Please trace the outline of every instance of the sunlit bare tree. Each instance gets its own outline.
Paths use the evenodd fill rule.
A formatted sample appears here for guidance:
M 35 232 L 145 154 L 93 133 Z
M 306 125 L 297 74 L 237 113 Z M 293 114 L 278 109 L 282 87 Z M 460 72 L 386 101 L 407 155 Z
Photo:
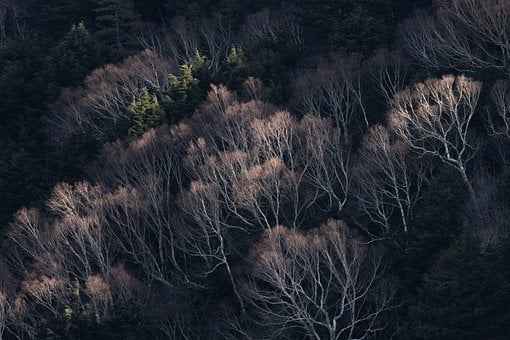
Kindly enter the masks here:
M 102 140 L 107 139 L 118 126 L 126 123 L 132 114 L 128 109 L 134 98 L 138 98 L 147 88 L 160 90 L 164 90 L 168 85 L 168 75 L 175 71 L 175 65 L 170 59 L 162 57 L 152 50 L 146 50 L 140 54 L 130 57 L 120 64 L 116 65 L 107 65 L 92 72 L 86 79 L 83 88 L 65 90 L 52 109 L 53 113 L 49 120 L 53 133 L 52 138 L 64 139 L 68 137 L 83 134 Z
M 446 76 L 440 79 L 428 80 L 400 93 L 394 98 L 389 116 L 390 128 L 399 136 L 402 141 L 418 154 L 434 156 L 440 159 L 446 164 L 457 170 L 468 189 L 472 197 L 476 196 L 467 173 L 467 166 L 470 160 L 476 155 L 477 147 L 472 138 L 472 121 L 478 107 L 478 102 L 481 90 L 482 84 L 462 76 Z
M 274 331 L 270 338 L 280 338 L 293 329 L 309 338 L 318 340 L 329 339 L 365 339 L 375 334 L 381 328 L 380 319 L 390 306 L 392 292 L 381 285 L 382 259 L 360 240 L 352 236 L 344 223 L 337 221 L 330 221 L 319 229 L 303 233 L 293 231 L 281 226 L 267 232 L 263 239 L 254 248 L 254 268 L 252 279 L 245 287 L 246 293 L 265 327 Z

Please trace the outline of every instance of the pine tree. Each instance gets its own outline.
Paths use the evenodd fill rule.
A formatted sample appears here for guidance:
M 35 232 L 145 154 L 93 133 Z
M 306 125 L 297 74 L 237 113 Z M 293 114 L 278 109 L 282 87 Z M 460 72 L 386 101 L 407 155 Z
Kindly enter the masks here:
M 131 123 L 128 133 L 131 138 L 135 138 L 141 136 L 144 132 L 161 124 L 161 109 L 157 97 L 149 92 L 146 88 L 140 98 L 134 100 L 129 109 L 132 114 Z
M 246 62 L 246 57 L 244 51 L 241 47 L 232 47 L 230 50 L 226 60 L 228 64 L 232 67 L 237 68 L 241 68 L 245 66 Z
M 162 94 L 164 107 L 166 112 L 167 118 L 170 123 L 174 123 L 187 115 L 191 114 L 194 110 L 204 98 L 207 90 L 203 85 L 209 83 L 205 81 L 201 81 L 196 77 L 203 71 L 203 67 L 205 63 L 205 58 L 198 53 L 192 64 L 184 64 L 180 66 L 178 75 L 173 74 L 169 75 L 169 89 Z
M 67 87 L 76 85 L 96 66 L 97 60 L 97 52 L 96 45 L 84 23 L 80 22 L 79 24 L 73 25 L 71 29 L 57 46 L 52 50 L 48 60 L 48 77 L 52 79 L 46 79 L 53 82 L 55 86 L 62 87 Z

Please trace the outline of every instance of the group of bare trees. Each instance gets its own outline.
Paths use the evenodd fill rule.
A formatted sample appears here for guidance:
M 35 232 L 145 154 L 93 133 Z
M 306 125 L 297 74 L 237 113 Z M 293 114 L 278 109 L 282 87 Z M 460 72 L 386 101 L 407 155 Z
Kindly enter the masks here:
M 20 211 L 8 234 L 10 249 L 6 262 L 9 271 L 0 300 L 3 330 L 35 337 L 39 326 L 48 316 L 65 324 L 77 318 L 87 318 L 98 324 L 110 319 L 118 308 L 137 308 L 143 311 L 150 301 L 167 293 L 208 289 L 211 276 L 224 275 L 232 287 L 234 302 L 231 309 L 255 319 L 256 323 L 269 323 L 270 339 L 304 333 L 308 338 L 349 339 L 368 338 L 382 329 L 381 318 L 391 306 L 392 288 L 384 276 L 381 250 L 373 236 L 412 229 L 414 211 L 430 176 L 430 159 L 436 158 L 456 170 L 474 199 L 476 194 L 467 166 L 477 151 L 472 124 L 477 108 L 482 84 L 462 76 L 448 76 L 415 85 L 391 97 L 387 124 L 370 126 L 358 150 L 354 145 L 352 126 L 366 121 L 363 92 L 351 74 L 341 73 L 319 81 L 317 99 L 310 96 L 303 101 L 310 112 L 299 118 L 260 100 L 261 82 L 251 77 L 245 84 L 250 100 L 242 101 L 224 86 L 212 86 L 207 99 L 191 118 L 171 127 L 165 126 L 152 130 L 128 145 L 120 141 L 105 146 L 97 168 L 92 172 L 94 183 L 62 184 L 56 187 L 45 212 L 24 209 Z M 142 65 L 136 81 L 120 72 L 114 84 L 130 94 L 148 78 L 158 87 L 159 72 L 143 74 L 145 67 L 155 56 L 147 53 L 147 60 L 130 59 L 129 65 Z M 329 218 L 343 215 L 348 204 L 379 229 L 365 228 L 363 237 L 344 223 Z M 163 306 L 172 310 L 172 320 L 161 316 L 160 324 L 163 330 L 185 332 L 187 323 L 173 314 L 177 308 L 169 300 Z M 239 243 L 239 237 L 260 238 L 256 244 Z M 234 317 L 235 331 L 247 334 L 253 330 L 237 324 Z M 504 108 L 504 94 L 496 105 Z M 248 252 L 254 254 L 248 260 L 241 257 Z M 324 225 L 318 229 L 303 231 L 317 225 Z
M 221 17 L 217 17 L 202 21 L 198 24 L 190 21 L 182 17 L 177 17 L 172 21 L 168 27 L 158 31 L 145 33 L 140 37 L 140 41 L 143 46 L 148 49 L 158 51 L 158 54 L 163 55 L 178 65 L 187 64 L 189 65 L 194 63 L 198 57 L 204 58 L 205 66 L 212 76 L 218 75 L 228 55 L 230 49 L 235 46 L 236 40 L 235 34 L 227 20 Z
M 307 232 L 300 230 L 344 213 L 344 207 L 350 202 L 373 223 L 382 228 L 368 233 L 375 235 L 395 231 L 395 217 L 405 232 L 411 228 L 413 212 L 428 178 L 426 156 L 436 157 L 457 169 L 471 189 L 466 167 L 476 150 L 471 140 L 470 123 L 476 111 L 480 84 L 463 77 L 450 76 L 420 84 L 401 92 L 392 99 L 388 126 L 377 125 L 370 128 L 359 151 L 355 154 L 350 129 L 354 121 L 364 122 L 361 91 L 343 77 L 331 80 L 340 85 L 321 85 L 323 100 L 315 111 L 298 118 L 257 99 L 261 90 L 259 80 L 249 79 L 245 86 L 253 99 L 244 102 L 223 86 L 212 86 L 207 99 L 192 118 L 175 126 L 152 130 L 128 145 L 118 142 L 107 145 L 99 161 L 102 166 L 93 172 L 96 183 L 63 184 L 56 187 L 44 213 L 34 210 L 21 210 L 9 233 L 9 243 L 13 245 L 7 263 L 14 276 L 20 278 L 15 289 L 5 292 L 4 324 L 15 332 L 35 335 L 38 324 L 47 313 L 65 323 L 76 317 L 88 317 L 98 323 L 108 320 L 115 309 L 128 304 L 142 308 L 156 293 L 149 288 L 156 284 L 162 291 L 205 289 L 211 275 L 226 275 L 242 315 L 255 308 L 258 321 L 271 317 L 273 337 L 288 331 L 302 333 L 312 338 L 349 339 L 366 338 L 380 330 L 380 318 L 391 304 L 391 288 L 382 278 L 382 253 L 371 239 L 357 235 L 344 222 L 330 221 L 319 229 Z M 239 254 L 246 252 L 247 245 L 236 242 L 240 234 L 250 238 L 262 234 L 261 242 L 249 247 L 256 255 L 245 270 L 241 270 Z M 162 318 L 161 326 L 184 327 Z M 359 108 L 349 112 L 351 104 Z
M 119 64 L 104 66 L 94 71 L 86 78 L 82 87 L 78 88 L 65 89 L 56 103 L 52 106 L 52 114 L 49 118 L 52 138 L 62 140 L 68 137 L 83 134 L 104 141 L 116 136 L 112 132 L 122 130 L 133 114 L 128 109 L 131 103 L 142 95 L 145 88 L 157 93 L 164 93 L 168 88 L 170 75 L 175 73 L 180 65 L 192 67 L 199 65 L 214 79 L 219 73 L 224 71 L 232 52 L 241 53 L 245 50 L 254 49 L 267 41 L 278 42 L 289 42 L 298 47 L 303 45 L 302 30 L 294 16 L 283 12 L 264 10 L 249 17 L 240 32 L 235 33 L 227 20 L 221 17 L 217 17 L 202 21 L 198 24 L 181 17 L 175 18 L 168 27 L 154 31 L 148 29 L 137 38 L 144 51 L 127 59 Z M 0 10 L 0 25 L 2 16 Z
M 505 170 L 508 163 L 509 111 L 510 106 L 508 81 L 510 54 L 510 2 L 502 0 L 449 0 L 436 2 L 433 15 L 419 14 L 408 20 L 401 30 L 407 52 L 420 67 L 437 72 L 464 72 L 481 79 L 490 79 L 484 86 L 483 92 L 481 82 L 460 76 L 447 76 L 437 80 L 428 80 L 398 94 L 390 103 L 389 124 L 399 137 L 417 155 L 434 157 L 456 170 L 469 190 L 470 198 L 466 204 L 465 232 L 478 241 L 481 249 L 493 248 L 508 232 L 503 221 L 508 209 L 498 196 L 499 179 L 493 163 L 489 171 L 480 159 L 484 156 L 478 151 L 487 145 L 496 151 L 499 164 Z M 482 93 L 488 93 L 488 99 L 480 98 Z M 480 128 L 484 123 L 486 130 Z
M 243 45 L 248 49 L 268 41 L 274 43 L 289 44 L 299 49 L 304 46 L 303 30 L 296 17 L 292 14 L 292 10 L 288 9 L 274 10 L 265 9 L 249 16 L 242 28 L 242 36 L 241 40 Z
M 415 212 L 437 166 L 453 168 L 471 196 L 465 205 L 470 219 L 480 224 L 495 224 L 494 228 L 480 229 L 477 235 L 486 246 L 501 238 L 508 209 L 497 209 L 496 184 L 491 176 L 473 176 L 472 165 L 479 147 L 474 121 L 481 111 L 482 83 L 463 76 L 449 75 L 409 85 L 405 67 L 389 53 L 371 75 L 387 107 L 385 119 L 374 124 L 369 118 L 362 63 L 357 58 L 340 59 L 303 73 L 295 86 L 299 116 L 262 101 L 262 81 L 250 77 L 245 83 L 246 101 L 222 85 L 212 85 L 206 100 L 193 115 L 174 126 L 162 126 L 131 142 L 119 141 L 105 145 L 88 182 L 57 185 L 44 210 L 20 209 L 7 235 L 8 254 L 0 264 L 0 339 L 3 332 L 34 338 L 54 320 L 65 328 L 77 319 L 101 324 L 115 317 L 119 309 L 149 314 L 169 338 L 200 338 L 203 334 L 190 327 L 193 319 L 175 302 L 196 293 L 215 289 L 216 280 L 231 286 L 232 295 L 218 302 L 228 319 L 217 337 L 230 333 L 231 338 L 369 339 L 385 328 L 384 316 L 393 306 L 393 287 L 384 270 L 384 250 L 379 240 L 393 233 L 413 231 Z M 128 118 L 127 106 L 147 87 L 164 90 L 168 85 L 168 76 L 178 64 L 193 63 L 206 45 L 205 65 L 214 75 L 237 40 L 220 17 L 198 28 L 180 18 L 166 34 L 142 37 L 147 50 L 120 63 L 94 71 L 86 80 L 83 88 L 64 92 L 51 119 L 65 137 L 86 131 L 102 139 Z M 472 71 L 483 68 L 505 69 L 508 61 L 508 5 L 503 1 L 451 0 L 449 6 L 439 7 L 437 19 L 419 17 L 405 36 L 410 54 L 428 68 Z M 246 45 L 292 37 L 295 46 L 302 44 L 301 29 L 292 16 L 265 10 L 248 18 L 243 29 Z M 510 103 L 507 81 L 498 81 L 493 88 L 488 124 L 491 135 L 510 137 Z M 148 312 L 157 300 L 158 311 Z
M 450 68 L 463 72 L 471 72 L 481 70 L 494 69 L 500 72 L 508 72 L 508 64 L 510 56 L 509 24 L 510 12 L 510 6 L 506 0 L 451 0 L 440 2 L 433 17 L 425 15 L 419 15 L 409 20 L 403 29 L 405 42 L 409 53 L 423 66 L 436 70 L 444 70 Z
M 380 322 L 383 315 L 391 307 L 392 299 L 391 285 L 381 280 L 383 263 L 381 255 L 358 237 L 353 237 L 351 230 L 341 221 L 330 220 L 318 229 L 314 229 L 305 233 L 280 226 L 268 231 L 255 247 L 253 253 L 254 269 L 250 280 L 244 289 L 250 302 L 262 319 L 272 338 L 292 338 L 298 334 L 304 334 L 306 338 L 319 340 L 358 339 L 368 338 L 384 327 Z
M 467 78 L 450 76 L 416 85 L 397 94 L 391 100 L 387 126 L 378 125 L 370 127 L 360 149 L 355 153 L 351 132 L 353 124 L 365 121 L 361 88 L 343 73 L 320 83 L 319 99 L 309 98 L 306 102 L 318 101 L 316 109 L 300 119 L 259 100 L 260 82 L 254 79 L 245 82 L 252 99 L 244 102 L 223 86 L 212 86 L 207 99 L 192 118 L 175 126 L 152 130 L 127 146 L 120 142 L 107 145 L 100 159 L 101 167 L 95 171 L 95 184 L 58 185 L 47 205 L 49 213 L 22 209 L 8 236 L 13 247 L 8 260 L 12 272 L 21 279 L 4 304 L 7 311 L 18 302 L 24 307 L 15 318 L 7 313 L 5 326 L 34 336 L 41 316 L 48 314 L 65 322 L 77 315 L 92 318 L 97 324 L 107 320 L 119 305 L 144 306 L 156 293 L 149 288 L 156 284 L 162 291 L 205 289 L 211 275 L 225 275 L 232 287 L 237 306 L 243 314 L 255 307 L 258 323 L 270 315 L 275 337 L 286 331 L 303 333 L 312 338 L 349 339 L 366 338 L 380 330 L 379 319 L 391 303 L 391 289 L 381 277 L 381 253 L 375 250 L 377 242 L 357 235 L 344 223 L 330 221 L 319 229 L 305 233 L 300 230 L 344 213 L 344 208 L 349 202 L 380 229 L 367 231 L 371 235 L 393 232 L 398 224 L 406 233 L 412 226 L 413 213 L 429 175 L 428 156 L 437 158 L 458 171 L 473 196 L 474 192 L 466 167 L 477 151 L 472 138 L 471 122 L 476 112 L 481 85 Z M 263 234 L 260 243 L 247 247 L 257 254 L 248 269 L 241 270 L 239 254 L 246 252 L 246 245 L 236 241 L 240 234 L 250 238 Z M 161 326 L 183 327 L 162 318 Z
M 245 252 L 247 245 L 236 242 L 236 234 L 254 238 L 261 233 L 271 235 L 284 225 L 296 235 L 300 235 L 297 230 L 343 211 L 350 195 L 352 178 L 352 147 L 345 143 L 343 131 L 334 118 L 309 114 L 300 119 L 256 99 L 244 102 L 223 86 L 212 86 L 207 100 L 191 119 L 176 126 L 152 130 L 127 146 L 120 142 L 107 145 L 94 173 L 95 183 L 62 184 L 56 187 L 45 212 L 21 209 L 8 235 L 11 246 L 8 266 L 15 277 L 12 282 L 15 288 L 7 292 L 6 306 L 20 304 L 24 308 L 4 319 L 11 332 L 36 336 L 38 326 L 47 315 L 64 323 L 87 317 L 97 323 L 110 319 L 117 307 L 132 304 L 131 308 L 142 308 L 157 293 L 149 289 L 156 284 L 163 291 L 205 289 L 211 275 L 225 275 L 231 284 L 239 309 L 246 312 L 258 287 L 251 293 L 246 292 L 247 283 L 243 277 L 238 254 Z M 364 263 L 375 259 L 360 245 L 361 239 L 346 238 L 347 228 L 344 224 L 322 228 L 320 233 L 312 237 L 316 245 L 310 249 L 318 262 L 300 263 L 300 255 L 306 248 L 296 249 L 295 265 L 325 266 L 316 285 L 324 284 L 323 279 L 336 277 L 335 287 L 321 297 L 334 306 L 338 294 L 344 289 L 344 307 L 329 319 L 312 321 L 314 329 L 326 322 L 334 339 L 377 330 L 376 320 L 388 303 L 371 301 L 378 308 L 372 309 L 360 300 L 371 299 L 372 284 L 367 284 Z M 258 97 L 260 82 L 251 78 L 246 85 L 253 98 Z M 374 280 L 379 271 L 376 265 L 369 277 Z M 329 306 L 320 313 L 331 312 Z M 301 270 L 314 271 L 313 266 Z M 161 325 L 169 325 L 164 317 Z
M 20 336 L 36 336 L 41 323 L 49 314 L 52 319 L 64 323 L 80 315 L 90 315 L 98 324 L 110 317 L 114 305 L 132 308 L 143 304 L 143 288 L 132 274 L 124 269 L 123 262 L 119 260 L 119 253 L 114 231 L 109 229 L 111 216 L 106 214 L 113 209 L 120 209 L 118 202 L 125 200 L 133 204 L 137 204 L 121 190 L 110 193 L 100 186 L 95 186 L 85 183 L 80 183 L 74 186 L 62 184 L 56 188 L 52 197 L 48 202 L 48 208 L 54 219 L 36 210 L 20 210 L 8 236 L 8 242 L 11 246 L 7 262 L 14 277 L 20 278 L 18 292 L 7 291 L 16 313 L 10 315 L 14 328 L 10 332 L 20 332 Z
M 52 107 L 53 113 L 49 119 L 52 133 L 52 137 L 60 140 L 84 133 L 97 139 L 104 140 L 112 136 L 113 132 L 127 122 L 132 114 L 128 109 L 132 102 L 141 96 L 146 88 L 163 91 L 168 85 L 168 75 L 176 71 L 176 64 L 171 60 L 160 55 L 154 50 L 147 50 L 127 59 L 119 65 L 107 65 L 92 72 L 85 80 L 82 88 L 64 90 L 59 99 Z

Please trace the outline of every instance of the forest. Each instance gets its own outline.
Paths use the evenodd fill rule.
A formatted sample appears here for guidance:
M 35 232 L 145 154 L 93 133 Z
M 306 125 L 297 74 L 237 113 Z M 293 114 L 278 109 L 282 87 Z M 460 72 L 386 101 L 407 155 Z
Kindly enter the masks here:
M 510 331 L 510 0 L 0 0 L 0 339 L 148 340 L 508 340 Z

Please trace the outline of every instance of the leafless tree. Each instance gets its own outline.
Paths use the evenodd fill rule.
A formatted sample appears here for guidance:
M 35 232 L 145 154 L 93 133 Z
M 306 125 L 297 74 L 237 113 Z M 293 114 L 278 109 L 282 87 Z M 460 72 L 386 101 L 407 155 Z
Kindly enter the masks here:
M 385 127 L 378 125 L 371 128 L 360 151 L 360 162 L 355 171 L 358 189 L 356 197 L 361 209 L 373 222 L 379 224 L 387 231 L 391 228 L 390 219 L 394 210 L 398 211 L 404 231 L 407 232 L 409 227 L 409 220 L 412 216 L 413 208 L 419 199 L 423 182 L 426 180 L 424 171 L 418 166 L 413 169 L 408 156 L 407 146 L 398 141 L 394 141 Z
M 68 282 L 64 279 L 45 276 L 35 278 L 31 279 L 30 278 L 22 282 L 21 290 L 26 303 L 30 301 L 32 308 L 37 307 L 41 307 L 44 312 L 48 313 L 57 320 L 62 319 L 62 315 L 60 311 L 61 307 L 66 305 L 69 301 L 69 289 Z M 39 314 L 33 316 L 37 318 L 43 317 L 43 313 L 39 312 Z
M 47 274 L 54 273 L 58 269 L 58 265 L 53 255 L 53 251 L 57 245 L 52 235 L 52 228 L 45 220 L 45 219 L 37 209 L 30 209 L 22 208 L 16 215 L 14 222 L 10 226 L 7 235 L 11 250 L 7 253 L 6 260 L 13 273 L 22 277 L 26 275 L 31 271 L 30 264 L 27 260 L 35 260 L 38 265 L 45 269 Z
M 200 50 L 200 44 L 199 33 L 193 28 L 192 23 L 187 20 L 183 17 L 176 17 L 171 24 L 171 33 L 166 35 L 166 44 L 171 53 L 171 57 L 179 64 L 192 64 L 195 59 L 197 54 Z
M 350 146 L 344 144 L 344 137 L 340 129 L 336 128 L 333 119 L 322 118 L 312 115 L 306 115 L 301 121 L 299 126 L 302 143 L 299 148 L 303 153 L 302 157 L 306 160 L 302 162 L 306 165 L 304 175 L 306 183 L 311 185 L 315 190 L 317 198 L 325 195 L 328 199 L 328 206 L 340 213 L 346 204 L 351 191 L 352 171 L 352 150 Z
M 359 62 L 354 57 L 350 58 L 341 58 L 335 63 L 326 63 L 319 66 L 316 71 L 310 72 L 304 72 L 302 76 L 298 78 L 295 92 L 298 99 L 298 104 L 303 112 L 311 114 L 331 117 L 334 121 L 344 139 L 343 144 L 349 145 L 351 137 L 355 132 L 355 126 L 354 122 L 358 122 L 368 127 L 368 121 L 364 101 L 359 68 Z
M 257 78 L 249 77 L 243 84 L 245 92 L 247 93 L 249 99 L 251 100 L 258 101 L 262 100 L 262 98 L 264 90 L 262 82 L 258 79 Z
M 296 19 L 289 10 L 272 11 L 268 9 L 265 9 L 249 16 L 248 17 L 243 26 L 242 42 L 249 48 L 257 46 L 264 41 L 269 41 L 274 43 L 279 42 L 289 43 L 299 48 L 304 44 L 303 31 Z
M 55 227 L 53 236 L 58 246 L 52 252 L 58 256 L 67 275 L 73 278 L 79 278 L 84 281 L 97 271 L 108 276 L 115 259 L 114 253 L 115 249 L 112 239 L 107 230 L 107 219 L 103 207 L 105 198 L 108 194 L 101 186 L 92 186 L 87 183 L 79 183 L 74 186 L 63 184 L 57 186 L 48 204 L 51 211 L 59 217 L 54 223 Z
M 207 59 L 206 61 L 208 69 L 213 76 L 217 75 L 222 69 L 225 60 L 228 55 L 230 49 L 234 44 L 235 38 L 230 25 L 226 20 L 220 17 L 215 18 L 215 19 L 203 22 L 200 31 L 201 37 L 205 43 Z
M 110 286 L 102 276 L 96 274 L 89 276 L 85 283 L 85 291 L 91 302 L 90 304 L 91 306 L 92 312 L 97 323 L 99 324 L 106 318 L 107 318 L 110 311 L 113 303 L 112 298 L 112 291 Z
M 0 339 L 3 339 L 3 336 L 9 324 L 9 320 L 11 317 L 11 303 L 8 296 L 4 291 L 0 292 Z
M 424 156 L 428 155 L 435 156 L 459 172 L 472 197 L 476 196 L 468 176 L 466 167 L 470 160 L 476 155 L 477 149 L 473 142 L 471 127 L 472 120 L 477 110 L 478 102 L 482 84 L 465 77 L 446 76 L 441 79 L 428 80 L 400 93 L 394 98 L 389 116 L 390 127 L 401 139 L 407 145 L 416 153 Z
M 406 62 L 403 58 L 400 53 L 393 51 L 379 50 L 373 58 L 369 59 L 366 66 L 370 68 L 371 76 L 376 84 L 381 94 L 388 104 L 390 103 L 394 96 L 398 94 L 400 91 L 404 90 L 407 84 L 407 80 L 409 73 L 408 67 Z
M 94 71 L 87 77 L 83 88 L 65 90 L 52 109 L 53 113 L 49 119 L 51 130 L 58 138 L 62 139 L 82 133 L 101 140 L 107 139 L 114 127 L 128 120 L 132 114 L 128 109 L 134 98 L 138 98 L 146 88 L 164 90 L 168 85 L 168 75 L 175 70 L 175 65 L 171 60 L 161 57 L 155 51 L 148 50 L 129 58 L 119 65 L 107 65 Z
M 421 14 L 411 19 L 404 25 L 402 30 L 408 50 L 413 57 L 425 66 L 436 69 L 452 68 L 461 71 L 474 71 L 478 69 L 493 68 L 503 70 L 507 68 L 510 56 L 509 24 L 510 20 L 510 7 L 507 1 L 501 0 L 453 0 L 440 5 L 435 16 L 431 17 Z
M 254 266 L 252 280 L 245 287 L 246 293 L 258 313 L 261 322 L 267 327 L 276 326 L 271 338 L 280 338 L 292 328 L 302 332 L 311 339 L 367 339 L 381 329 L 380 318 L 390 306 L 391 292 L 381 287 L 381 278 L 382 260 L 362 241 L 351 236 L 344 222 L 330 221 L 319 229 L 313 230 L 305 234 L 287 229 L 281 226 L 267 232 L 263 239 L 254 247 Z
M 495 136 L 502 136 L 510 139 L 510 87 L 508 81 L 498 81 L 494 86 L 492 90 L 492 101 L 494 105 L 496 113 L 495 115 L 489 111 L 488 113 L 488 117 L 490 133 Z

